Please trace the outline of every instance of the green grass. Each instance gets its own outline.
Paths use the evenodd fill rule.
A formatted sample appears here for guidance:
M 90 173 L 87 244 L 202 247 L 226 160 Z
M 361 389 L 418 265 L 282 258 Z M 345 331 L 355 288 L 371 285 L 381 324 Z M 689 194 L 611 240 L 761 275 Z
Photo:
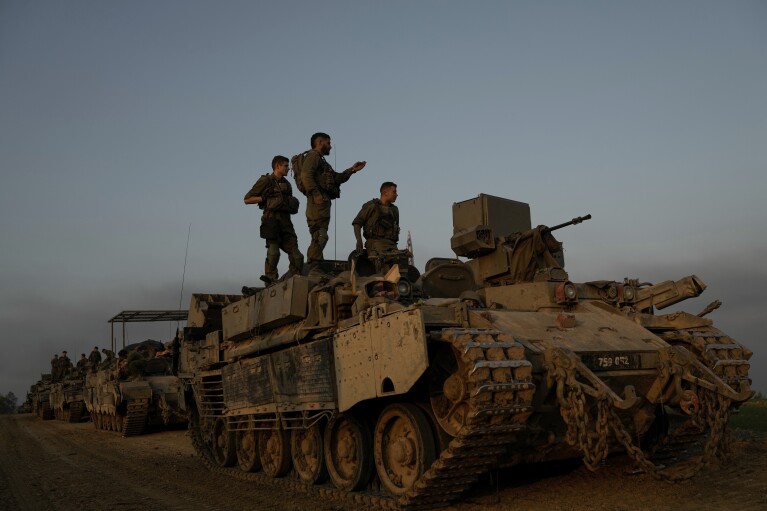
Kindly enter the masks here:
M 741 407 L 739 413 L 731 416 L 730 427 L 762 432 L 767 432 L 767 400 L 761 399 L 747 402 Z

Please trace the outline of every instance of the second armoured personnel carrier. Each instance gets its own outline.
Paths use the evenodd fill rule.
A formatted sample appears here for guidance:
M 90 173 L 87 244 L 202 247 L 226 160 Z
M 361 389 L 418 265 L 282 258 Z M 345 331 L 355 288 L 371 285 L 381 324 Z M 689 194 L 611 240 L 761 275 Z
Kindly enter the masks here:
M 56 418 L 64 421 L 76 423 L 89 419 L 88 411 L 85 405 L 85 391 L 84 387 L 85 381 L 85 375 L 73 370 L 62 378 L 62 381 L 51 384 L 50 397 L 50 405 Z
M 166 425 L 186 423 L 185 413 L 180 409 L 179 398 L 181 391 L 180 381 L 173 373 L 173 362 L 169 352 L 166 356 L 155 356 L 156 352 L 166 349 L 158 341 L 145 341 L 125 347 L 123 356 L 102 362 L 101 368 L 86 375 L 85 401 L 96 428 L 120 433 L 124 436 L 133 436 L 143 434 L 149 425 Z
M 557 226 L 531 228 L 529 205 L 486 195 L 454 204 L 452 248 L 458 258 L 432 259 L 421 275 L 397 252 L 374 260 L 326 261 L 306 275 L 293 276 L 263 289 L 244 289 L 245 295 L 193 294 L 178 369 L 187 389 L 185 400 L 194 446 L 211 469 L 259 481 L 282 480 L 328 498 L 384 508 L 419 509 L 448 505 L 492 467 L 578 457 L 592 470 L 611 452 L 626 451 L 643 469 L 657 477 L 673 479 L 691 476 L 723 452 L 729 412 L 750 397 L 749 350 L 716 328 L 702 313 L 657 314 L 659 309 L 700 294 L 706 286 L 696 275 L 654 285 L 634 279 L 573 283 L 565 270 L 562 246 L 551 234 L 555 229 L 587 219 L 581 217 Z M 704 454 L 667 469 L 652 462 L 651 453 L 684 437 L 700 441 Z
M 54 418 L 54 416 L 50 400 L 50 395 L 52 383 L 52 378 L 51 374 L 41 374 L 41 379 L 36 383 L 30 387 L 30 393 L 32 410 L 36 413 L 37 416 L 44 420 L 49 420 Z

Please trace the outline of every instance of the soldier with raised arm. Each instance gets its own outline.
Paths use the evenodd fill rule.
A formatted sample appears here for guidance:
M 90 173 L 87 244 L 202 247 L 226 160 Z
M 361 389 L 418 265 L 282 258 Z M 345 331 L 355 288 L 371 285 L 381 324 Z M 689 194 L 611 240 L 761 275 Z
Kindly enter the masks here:
M 332 148 L 330 135 L 319 132 L 312 135 L 310 142 L 312 148 L 306 155 L 301 166 L 300 174 L 304 190 L 307 196 L 306 216 L 311 238 L 311 243 L 307 252 L 307 257 L 310 264 L 324 260 L 323 251 L 329 239 L 328 232 L 331 215 L 331 201 L 340 197 L 340 185 L 348 181 L 351 175 L 363 169 L 366 165 L 366 161 L 357 161 L 351 167 L 340 173 L 334 171 L 330 164 L 325 160 L 325 156 L 329 155 Z

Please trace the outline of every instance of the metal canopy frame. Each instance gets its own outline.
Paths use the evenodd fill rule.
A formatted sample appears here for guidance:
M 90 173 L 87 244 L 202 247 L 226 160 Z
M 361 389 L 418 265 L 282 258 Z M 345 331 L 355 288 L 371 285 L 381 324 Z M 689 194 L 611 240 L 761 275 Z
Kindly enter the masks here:
M 124 310 L 107 321 L 111 326 L 111 337 L 112 349 L 114 352 L 116 348 L 115 344 L 114 329 L 115 323 L 122 323 L 122 347 L 125 348 L 125 323 L 134 322 L 159 322 L 186 321 L 188 317 L 188 310 Z

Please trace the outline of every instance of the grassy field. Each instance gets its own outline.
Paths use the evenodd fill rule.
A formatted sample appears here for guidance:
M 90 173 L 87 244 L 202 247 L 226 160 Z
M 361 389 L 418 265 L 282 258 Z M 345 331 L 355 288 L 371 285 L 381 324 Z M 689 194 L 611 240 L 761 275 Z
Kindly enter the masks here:
M 740 409 L 740 413 L 733 415 L 731 419 L 730 427 L 762 432 L 767 432 L 767 400 L 762 399 L 746 402 Z

